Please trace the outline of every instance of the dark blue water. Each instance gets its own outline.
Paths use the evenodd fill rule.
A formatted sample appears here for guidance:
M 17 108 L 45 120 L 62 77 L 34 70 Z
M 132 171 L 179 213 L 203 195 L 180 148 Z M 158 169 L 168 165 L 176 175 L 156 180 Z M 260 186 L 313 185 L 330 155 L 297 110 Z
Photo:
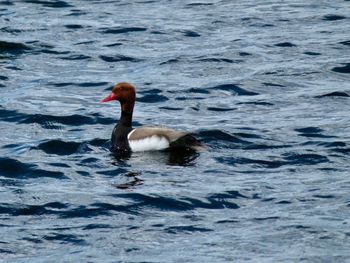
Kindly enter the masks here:
M 156 0 L 152 1 L 107 1 L 19 0 L 0 2 L 0 256 L 6 262 L 301 262 L 344 262 L 350 259 L 350 34 L 350 2 L 341 0 L 241 1 L 222 0 L 184 1 Z M 134 117 L 134 126 L 153 124 L 191 131 L 208 146 L 207 151 L 196 154 L 156 152 L 114 156 L 109 152 L 111 131 L 119 116 L 118 103 L 98 104 L 99 100 L 108 95 L 112 84 L 127 80 L 138 88 L 138 97 Z

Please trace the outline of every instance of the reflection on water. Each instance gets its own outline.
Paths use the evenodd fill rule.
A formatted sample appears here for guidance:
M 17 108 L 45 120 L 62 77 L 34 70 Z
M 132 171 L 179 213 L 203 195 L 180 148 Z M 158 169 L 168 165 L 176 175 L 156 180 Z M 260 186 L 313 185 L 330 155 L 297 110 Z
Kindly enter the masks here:
M 143 180 L 138 177 L 142 174 L 139 172 L 129 172 L 123 176 L 127 177 L 127 181 L 126 183 L 118 184 L 113 184 L 111 185 L 119 189 L 128 189 L 133 187 L 138 186 L 143 184 Z
M 199 154 L 199 153 L 193 150 L 189 149 L 175 149 L 177 150 L 172 150 L 167 152 L 168 156 L 168 160 L 167 164 L 172 165 L 186 166 L 195 165 L 195 160 L 198 158 Z
M 170 149 L 172 150 L 161 151 L 139 152 L 133 153 L 129 151 L 124 151 L 112 152 L 113 159 L 117 161 L 116 165 L 122 165 L 126 162 L 131 161 L 151 163 L 156 165 L 159 164 L 175 165 L 182 166 L 190 166 L 194 165 L 196 160 L 200 154 L 194 150 L 188 149 Z
M 173 149 L 171 150 L 161 151 L 139 152 L 133 153 L 129 151 L 124 151 L 112 152 L 113 165 L 120 167 L 128 166 L 130 162 L 131 163 L 147 163 L 153 166 L 165 165 L 176 166 L 192 166 L 196 164 L 196 160 L 200 154 L 194 150 L 188 149 Z M 137 171 L 130 171 L 122 175 L 126 181 L 125 183 L 115 183 L 111 185 L 114 187 L 120 189 L 129 189 L 142 185 L 144 181 L 141 177 L 143 172 Z

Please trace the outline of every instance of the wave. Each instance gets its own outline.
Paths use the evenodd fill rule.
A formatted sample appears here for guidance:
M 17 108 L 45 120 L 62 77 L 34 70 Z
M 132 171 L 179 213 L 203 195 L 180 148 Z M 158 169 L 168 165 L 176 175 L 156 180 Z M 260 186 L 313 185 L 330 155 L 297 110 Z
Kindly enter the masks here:
M 63 179 L 67 177 L 62 172 L 45 170 L 38 168 L 38 166 L 34 164 L 26 163 L 21 162 L 12 158 L 0 157 L 0 165 L 1 169 L 0 171 L 0 175 L 6 177 L 6 178 L 19 179 L 24 179 L 42 177 L 50 177 L 54 178 Z M 2 180 L 4 184 L 5 182 L 6 184 L 7 180 Z
M 54 8 L 64 8 L 73 7 L 72 5 L 67 3 L 67 2 L 60 0 L 47 1 L 43 0 L 24 0 L 24 2 L 29 3 L 35 4 L 39 4 L 45 7 Z
M 107 34 L 122 34 L 134 32 L 143 32 L 147 30 L 147 28 L 141 27 L 112 27 L 110 28 L 103 28 L 99 31 L 102 33 Z
M 104 117 L 98 113 L 93 113 L 89 116 L 77 114 L 70 115 L 64 116 L 59 116 L 40 114 L 30 114 L 19 112 L 15 110 L 7 110 L 0 106 L 0 120 L 7 122 L 14 122 L 22 124 L 27 124 L 36 123 L 40 125 L 44 128 L 48 128 L 49 129 L 53 127 L 52 125 L 56 123 L 57 124 L 72 126 L 91 125 L 95 124 L 108 125 L 116 123 L 116 119 L 112 118 Z

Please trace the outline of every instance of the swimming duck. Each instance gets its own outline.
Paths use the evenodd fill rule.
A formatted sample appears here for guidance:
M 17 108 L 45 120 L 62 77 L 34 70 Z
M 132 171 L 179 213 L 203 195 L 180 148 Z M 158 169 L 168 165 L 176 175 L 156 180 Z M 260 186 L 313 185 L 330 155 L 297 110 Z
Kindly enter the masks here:
M 133 110 L 135 105 L 136 93 L 135 88 L 130 84 L 126 82 L 116 84 L 113 88 L 112 92 L 100 102 L 106 102 L 116 100 L 120 102 L 121 110 L 121 115 L 119 121 L 115 126 L 113 130 L 111 139 L 112 141 L 112 151 L 130 151 L 134 152 L 141 151 L 145 151 L 175 149 L 179 149 L 200 150 L 204 148 L 202 144 L 195 139 L 189 132 L 177 131 L 168 128 L 149 126 L 144 126 L 133 129 L 132 124 Z

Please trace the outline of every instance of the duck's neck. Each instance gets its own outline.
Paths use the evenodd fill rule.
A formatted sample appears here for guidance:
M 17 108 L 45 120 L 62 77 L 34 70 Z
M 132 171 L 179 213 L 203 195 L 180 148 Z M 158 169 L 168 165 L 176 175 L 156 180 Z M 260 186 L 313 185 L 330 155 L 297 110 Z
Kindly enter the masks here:
M 132 125 L 132 116 L 133 112 L 131 111 L 132 112 L 123 111 L 122 109 L 121 115 L 119 120 L 118 125 L 126 126 L 127 127 L 131 127 Z
M 121 115 L 120 117 L 119 124 L 127 127 L 131 127 L 132 125 L 132 118 L 134 105 L 134 101 L 128 101 L 130 102 L 121 103 Z

